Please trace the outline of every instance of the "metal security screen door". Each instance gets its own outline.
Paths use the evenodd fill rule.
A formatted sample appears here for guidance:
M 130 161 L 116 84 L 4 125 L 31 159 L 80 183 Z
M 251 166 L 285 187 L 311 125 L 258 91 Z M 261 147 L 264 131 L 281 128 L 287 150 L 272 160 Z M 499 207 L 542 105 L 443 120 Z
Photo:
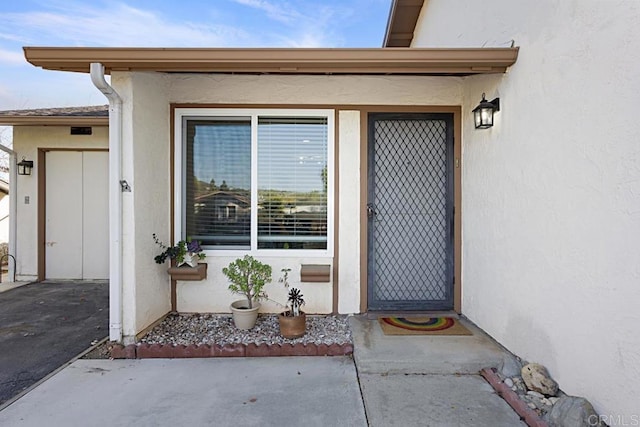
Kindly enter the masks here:
M 454 297 L 453 292 L 454 253 L 453 240 L 453 114 L 383 114 L 369 115 L 368 181 L 368 309 L 373 311 L 396 310 L 453 310 Z

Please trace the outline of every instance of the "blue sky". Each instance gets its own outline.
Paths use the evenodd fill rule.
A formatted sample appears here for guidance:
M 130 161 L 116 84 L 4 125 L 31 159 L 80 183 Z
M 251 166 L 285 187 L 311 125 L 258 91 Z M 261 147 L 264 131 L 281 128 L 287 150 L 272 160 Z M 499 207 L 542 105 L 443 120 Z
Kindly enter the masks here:
M 120 1 L 98 0 L 20 0 L 10 1 L 2 0 L 0 4 L 0 110 L 48 107 L 104 104 L 107 100 L 91 85 L 88 74 L 45 71 L 32 66 L 24 60 L 22 46 L 78 46 L 203 47 L 381 47 L 391 0 L 207 0 L 126 0 Z

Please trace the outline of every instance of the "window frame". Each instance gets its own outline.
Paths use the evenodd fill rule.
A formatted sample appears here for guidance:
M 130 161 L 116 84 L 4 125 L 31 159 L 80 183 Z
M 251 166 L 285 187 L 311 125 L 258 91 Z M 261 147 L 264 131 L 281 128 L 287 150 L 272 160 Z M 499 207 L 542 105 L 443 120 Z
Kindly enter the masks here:
M 264 257 L 296 257 L 300 258 L 327 257 L 332 257 L 334 249 L 335 201 L 334 192 L 335 166 L 335 109 L 245 108 L 175 108 L 174 113 L 174 239 L 178 241 L 186 238 L 185 198 L 186 190 L 186 126 L 182 126 L 187 119 L 205 120 L 209 118 L 230 117 L 248 117 L 251 121 L 251 238 L 250 249 L 204 249 L 207 256 L 224 256 L 237 257 L 249 254 Z M 322 117 L 327 119 L 327 249 L 258 249 L 258 120 L 259 116 L 280 117 Z

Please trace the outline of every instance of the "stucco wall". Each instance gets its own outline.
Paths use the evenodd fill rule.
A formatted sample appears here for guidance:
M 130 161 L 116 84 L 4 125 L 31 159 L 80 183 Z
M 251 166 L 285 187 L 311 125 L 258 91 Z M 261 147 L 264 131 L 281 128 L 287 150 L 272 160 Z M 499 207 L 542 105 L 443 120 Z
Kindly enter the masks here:
M 177 75 L 170 75 L 170 99 L 172 103 L 226 104 L 239 105 L 251 104 L 274 105 L 321 105 L 325 108 L 348 109 L 347 105 L 460 105 L 462 93 L 461 78 L 444 78 L 401 76 L 287 76 L 265 75 Z M 339 256 L 338 311 L 342 313 L 358 313 L 360 304 L 360 230 L 359 226 L 360 162 L 360 128 L 359 111 L 340 111 L 337 118 L 338 138 L 337 144 L 339 180 L 337 197 L 341 216 L 335 220 L 339 228 L 338 249 Z M 208 279 L 201 282 L 179 282 L 178 287 L 178 311 L 197 311 L 228 312 L 229 303 L 239 298 L 228 293 L 226 280 L 220 270 L 234 258 L 208 256 Z M 272 299 L 286 303 L 285 291 L 276 281 L 281 268 L 291 268 L 290 284 L 300 288 L 307 302 L 305 310 L 311 313 L 330 313 L 333 309 L 333 280 L 329 283 L 300 283 L 299 269 L 302 263 L 334 265 L 334 257 L 304 259 L 300 258 L 278 258 L 258 255 L 257 258 L 272 264 L 275 281 L 266 289 Z M 276 312 L 282 309 L 276 304 L 266 300 L 261 311 Z
M 154 232 L 166 243 L 170 242 L 170 181 L 169 149 L 170 103 L 221 105 L 321 105 L 325 108 L 348 109 L 348 105 L 460 105 L 462 97 L 462 79 L 456 78 L 370 76 L 366 77 L 325 76 L 221 75 L 130 73 L 114 73 L 112 83 L 124 100 L 123 161 L 123 176 L 132 186 L 133 192 L 124 194 L 124 335 L 133 336 L 168 310 L 170 284 L 165 265 L 157 266 L 152 257 L 159 252 L 150 238 Z M 339 252 L 339 311 L 346 313 L 358 312 L 360 302 L 359 198 L 360 190 L 360 120 L 358 111 L 340 111 L 336 119 L 338 163 L 334 166 L 341 176 L 337 196 L 340 208 L 340 218 L 335 220 L 340 234 L 336 245 L 345 245 Z M 229 304 L 240 297 L 228 292 L 226 279 L 220 270 L 235 258 L 212 253 L 208 257 L 208 279 L 197 282 L 177 282 L 177 310 L 183 312 L 229 312 Z M 258 258 L 272 265 L 274 282 L 265 288 L 271 299 L 286 303 L 286 290 L 277 282 L 281 268 L 292 268 L 289 284 L 300 288 L 307 302 L 305 310 L 311 313 L 330 313 L 333 309 L 333 277 L 330 283 L 300 283 L 300 266 L 306 263 L 335 265 L 334 257 L 280 258 L 259 254 Z M 262 312 L 280 312 L 282 308 L 272 301 L 265 301 Z
M 37 280 L 37 237 L 38 189 L 37 185 L 38 179 L 38 148 L 75 148 L 79 149 L 94 148 L 108 148 L 108 128 L 104 126 L 93 126 L 93 135 L 70 135 L 70 126 L 16 126 L 13 130 L 13 148 L 18 154 L 18 162 L 23 157 L 34 162 L 34 167 L 30 176 L 18 176 L 17 187 L 17 233 L 18 239 L 16 247 L 17 261 L 16 280 Z M 25 197 L 29 197 L 29 203 L 25 204 Z
M 453 0 L 431 0 L 425 3 L 413 46 L 506 46 L 512 38 L 520 49 L 518 61 L 505 76 L 466 77 L 464 84 L 463 180 L 463 312 L 513 352 L 529 360 L 545 364 L 567 394 L 586 396 L 602 415 L 622 415 L 628 422 L 639 413 L 640 379 L 640 312 L 637 307 L 640 296 L 640 122 L 637 118 L 638 68 L 640 61 L 640 3 L 633 1 L 537 1 L 492 0 L 488 3 Z M 496 125 L 490 130 L 474 130 L 470 110 L 476 106 L 483 91 L 489 100 L 498 95 L 502 99 Z
M 289 75 L 285 76 L 269 75 L 213 75 L 177 74 L 171 76 L 171 101 L 177 103 L 260 104 L 284 104 L 301 105 L 305 104 L 340 105 L 459 105 L 461 97 L 461 78 L 398 76 L 301 76 Z
M 168 231 L 170 227 L 170 190 L 169 159 L 170 148 L 169 113 L 166 76 L 155 73 L 115 73 L 112 80 L 114 86 L 123 99 L 123 124 L 122 177 L 130 184 L 132 191 L 123 193 L 123 334 L 130 338 L 170 311 L 170 285 L 165 267 L 157 265 L 152 261 L 158 250 L 152 238 L 153 233 L 157 233 L 168 242 Z
M 360 126 L 365 124 L 360 124 L 360 111 L 341 111 L 339 117 L 339 155 L 341 160 L 339 170 L 339 206 L 341 214 L 338 220 L 339 226 L 339 248 L 338 257 L 339 261 L 338 292 L 338 312 L 343 313 L 356 313 L 360 311 L 361 288 L 360 259 L 360 218 L 361 212 L 360 193 L 361 189 L 360 148 Z

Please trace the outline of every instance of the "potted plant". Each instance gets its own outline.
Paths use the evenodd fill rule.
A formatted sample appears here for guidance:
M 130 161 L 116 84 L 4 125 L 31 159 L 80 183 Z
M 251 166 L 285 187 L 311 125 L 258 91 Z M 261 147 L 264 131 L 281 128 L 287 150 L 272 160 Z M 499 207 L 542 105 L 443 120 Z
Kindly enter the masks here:
M 153 237 L 155 242 L 163 251 L 154 257 L 156 264 L 162 264 L 168 259 L 175 263 L 175 267 L 173 266 L 167 269 L 173 280 L 203 280 L 206 276 L 206 270 L 207 264 L 198 262 L 205 259 L 206 255 L 203 251 L 198 241 L 190 241 L 182 240 L 173 246 L 167 246 L 157 238 L 154 232 Z
M 154 258 L 156 263 L 161 264 L 165 262 L 167 258 L 176 261 L 176 265 L 179 267 L 186 264 L 192 267 L 197 267 L 198 261 L 206 259 L 206 257 L 198 241 L 190 241 L 181 240 L 176 245 L 168 247 L 161 242 L 154 232 L 153 236 L 155 243 L 160 246 L 163 251 Z
M 251 329 L 255 325 L 257 318 L 260 305 L 259 301 L 267 297 L 263 289 L 266 283 L 271 282 L 272 269 L 270 265 L 262 263 L 251 256 L 247 255 L 243 258 L 239 258 L 232 262 L 226 267 L 221 269 L 230 282 L 228 288 L 232 293 L 243 295 L 244 299 L 233 302 L 230 307 L 232 313 L 235 326 L 239 329 Z
M 305 302 L 299 289 L 295 288 L 290 288 L 288 295 L 288 303 L 289 305 L 287 310 L 279 314 L 278 318 L 279 322 L 280 332 L 282 336 L 289 339 L 293 339 L 301 337 L 306 333 L 306 315 L 301 309 Z M 278 281 L 284 284 L 285 288 L 289 288 L 288 275 L 291 269 L 282 269 L 282 276 Z

